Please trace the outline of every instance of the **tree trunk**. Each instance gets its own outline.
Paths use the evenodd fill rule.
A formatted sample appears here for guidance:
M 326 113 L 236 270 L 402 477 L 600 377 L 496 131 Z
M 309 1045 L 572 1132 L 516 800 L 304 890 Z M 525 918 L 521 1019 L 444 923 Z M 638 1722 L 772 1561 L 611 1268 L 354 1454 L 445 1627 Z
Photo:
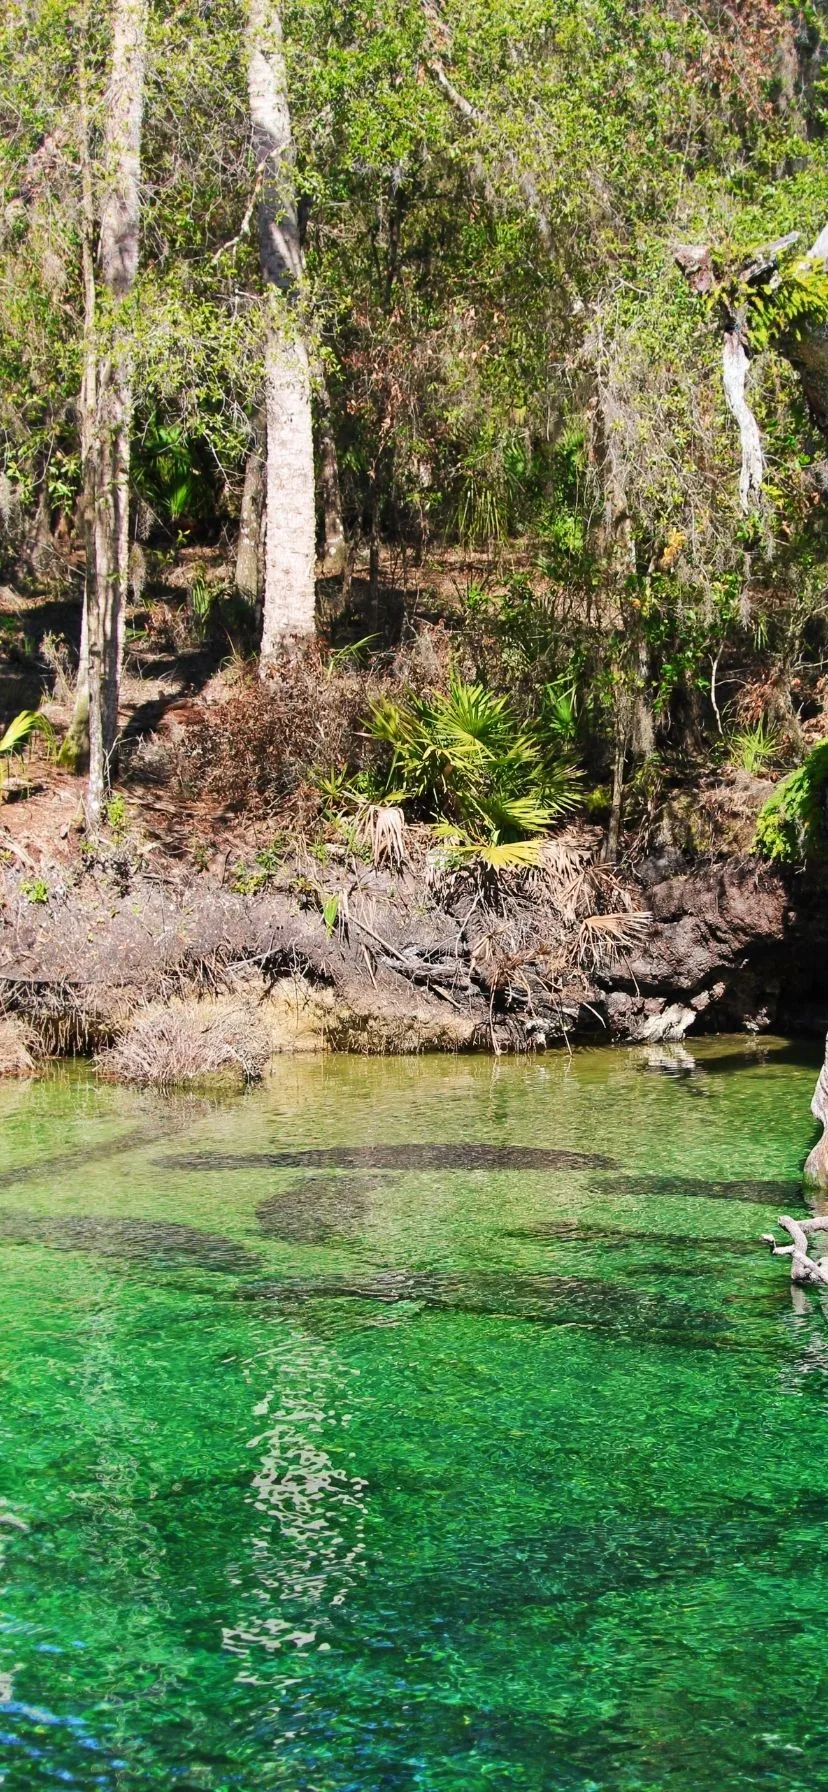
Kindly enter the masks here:
M 263 673 L 269 660 L 282 649 L 313 637 L 315 626 L 315 511 L 309 363 L 303 340 L 294 333 L 273 329 L 267 343 L 265 372 L 267 423 L 266 510 L 264 614 L 261 649 Z
M 317 434 L 319 453 L 320 482 L 324 524 L 322 575 L 327 578 L 340 577 L 344 572 L 347 555 L 347 546 L 345 537 L 338 460 L 332 426 L 330 398 L 322 369 L 317 366 Z
M 240 516 L 235 578 L 236 590 L 247 603 L 257 606 L 261 598 L 263 565 L 260 551 L 265 495 L 266 438 L 267 422 L 265 407 L 257 411 L 253 420 L 251 445 L 246 465 Z
M 76 772 L 86 770 L 89 760 L 89 715 L 88 590 L 94 564 L 92 521 L 94 498 L 91 482 L 91 451 L 95 436 L 97 376 L 96 329 L 96 295 L 94 253 L 95 218 L 89 128 L 89 114 L 86 57 L 88 18 L 84 15 L 82 22 L 82 38 L 78 70 L 79 102 L 79 149 L 81 165 L 82 227 L 81 249 L 84 297 L 83 364 L 79 409 L 82 487 L 80 507 L 85 549 L 85 573 L 78 669 L 72 719 L 59 755 L 60 764 Z
M 263 279 L 270 288 L 270 322 L 265 357 L 265 406 L 267 425 L 266 516 L 262 672 L 277 650 L 313 636 L 315 627 L 315 503 L 310 369 L 299 304 L 304 280 L 296 201 L 294 154 L 278 0 L 248 0 L 248 88 L 254 148 L 262 180 L 259 213 L 260 262 Z
M 133 395 L 131 346 L 122 308 L 135 283 L 138 265 L 140 202 L 140 154 L 145 79 L 147 0 L 114 0 L 111 72 L 105 112 L 99 264 L 112 305 L 105 351 L 97 345 L 95 412 L 89 462 L 91 576 L 87 576 L 89 688 L 89 818 L 94 824 L 101 818 L 117 739 L 119 697 L 129 573 L 129 469 Z
M 614 865 L 619 858 L 623 817 L 624 777 L 626 756 L 628 744 L 628 731 L 626 711 L 617 716 L 610 814 L 604 852 L 605 861 Z

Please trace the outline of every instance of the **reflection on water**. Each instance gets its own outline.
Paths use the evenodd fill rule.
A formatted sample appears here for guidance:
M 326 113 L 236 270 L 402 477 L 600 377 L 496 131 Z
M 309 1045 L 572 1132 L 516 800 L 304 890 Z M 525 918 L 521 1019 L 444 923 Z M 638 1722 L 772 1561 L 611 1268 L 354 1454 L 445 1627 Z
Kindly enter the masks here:
M 224 1647 L 245 1661 L 238 1678 L 255 1682 L 258 1677 L 258 1651 L 271 1652 L 291 1644 L 300 1649 L 330 1649 L 331 1618 L 344 1603 L 364 1564 L 364 1482 L 335 1464 L 325 1446 L 326 1435 L 348 1421 L 348 1378 L 330 1348 L 291 1327 L 281 1326 L 277 1343 L 264 1354 L 275 1380 L 252 1408 L 258 1431 L 247 1443 L 256 1463 L 248 1498 L 257 1515 L 250 1541 L 252 1580 L 242 1611 L 223 1630 Z M 246 1366 L 252 1382 L 261 1372 L 263 1359 L 259 1356 Z
M 828 1505 L 828 1312 L 819 1294 L 791 1289 L 757 1241 L 781 1210 L 797 1211 L 813 1067 L 806 1053 L 713 1040 L 672 1052 L 589 1053 L 493 1066 L 482 1060 L 286 1063 L 268 1089 L 211 1104 L 136 1096 L 70 1076 L 0 1091 L 4 1154 L 0 1242 L 0 1786 L 6 1792 L 68 1786 L 92 1792 L 478 1792 L 486 1786 L 532 1792 L 812 1792 L 825 1782 L 822 1549 Z

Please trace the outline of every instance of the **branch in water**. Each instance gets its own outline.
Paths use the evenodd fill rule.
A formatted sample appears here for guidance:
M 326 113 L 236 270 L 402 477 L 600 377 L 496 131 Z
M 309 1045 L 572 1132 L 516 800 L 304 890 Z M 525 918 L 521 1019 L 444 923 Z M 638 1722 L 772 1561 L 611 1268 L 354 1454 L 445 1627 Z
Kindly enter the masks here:
M 809 1233 L 828 1233 L 828 1216 L 820 1216 L 802 1221 L 784 1215 L 779 1217 L 778 1224 L 791 1237 L 792 1243 L 784 1246 L 777 1244 L 773 1234 L 762 1234 L 762 1241 L 770 1245 L 771 1255 L 789 1257 L 791 1261 L 791 1281 L 796 1284 L 828 1286 L 828 1275 L 821 1262 L 809 1256 Z

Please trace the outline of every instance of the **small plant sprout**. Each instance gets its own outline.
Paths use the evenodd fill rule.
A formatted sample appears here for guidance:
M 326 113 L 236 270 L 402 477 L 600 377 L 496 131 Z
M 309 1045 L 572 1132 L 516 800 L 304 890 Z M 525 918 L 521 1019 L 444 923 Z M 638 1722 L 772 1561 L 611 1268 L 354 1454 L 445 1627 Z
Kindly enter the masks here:
M 736 731 L 730 738 L 727 744 L 728 759 L 734 768 L 755 776 L 761 776 L 772 764 L 779 749 L 778 733 L 761 720 L 753 726 Z
M 109 828 L 116 840 L 121 839 L 127 831 L 128 821 L 126 807 L 123 796 L 119 794 L 111 798 L 106 807 L 106 821 Z
M 49 900 L 49 891 L 47 883 L 41 878 L 32 878 L 21 883 L 20 892 L 31 905 L 44 905 Z
M 329 938 L 332 934 L 339 918 L 341 899 L 339 893 L 323 898 L 321 908 L 323 921 Z

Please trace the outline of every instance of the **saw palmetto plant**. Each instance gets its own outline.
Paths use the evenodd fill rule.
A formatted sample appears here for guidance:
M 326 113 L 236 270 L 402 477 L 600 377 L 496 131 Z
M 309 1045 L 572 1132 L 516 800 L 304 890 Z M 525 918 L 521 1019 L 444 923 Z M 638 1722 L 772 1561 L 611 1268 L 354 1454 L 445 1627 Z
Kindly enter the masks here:
M 536 863 L 539 843 L 553 823 L 576 805 L 579 773 L 570 754 L 550 732 L 520 721 L 506 697 L 492 693 L 482 685 L 454 681 L 448 692 L 396 702 L 385 698 L 374 705 L 367 724 L 370 735 L 390 748 L 384 798 L 437 823 L 442 838 L 459 857 L 484 852 L 499 869 Z

